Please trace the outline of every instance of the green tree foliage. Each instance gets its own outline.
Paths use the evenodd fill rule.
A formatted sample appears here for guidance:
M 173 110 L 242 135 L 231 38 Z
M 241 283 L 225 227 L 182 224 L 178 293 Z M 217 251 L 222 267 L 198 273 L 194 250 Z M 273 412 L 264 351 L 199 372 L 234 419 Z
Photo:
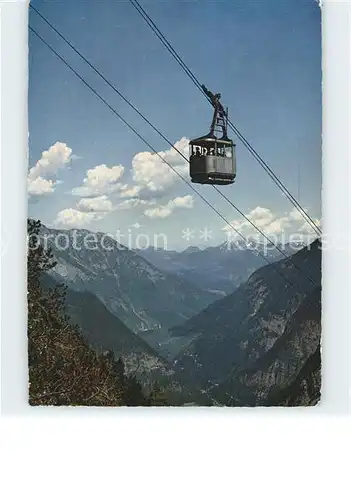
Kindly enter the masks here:
M 170 406 L 169 399 L 170 394 L 166 391 L 167 390 L 158 383 L 155 383 L 153 388 L 149 396 L 150 401 L 153 407 L 154 406 Z
M 66 314 L 65 296 L 66 290 L 63 285 L 58 285 L 48 290 L 43 288 L 41 282 L 44 273 L 53 268 L 56 264 L 50 250 L 44 248 L 39 239 L 40 221 L 28 220 L 27 228 L 28 232 L 28 352 L 29 372 L 29 401 L 31 405 L 69 405 L 92 406 L 149 406 L 153 401 L 145 397 L 137 380 L 126 376 L 122 360 L 115 361 L 112 351 L 98 354 L 86 344 L 78 327 L 71 325 Z

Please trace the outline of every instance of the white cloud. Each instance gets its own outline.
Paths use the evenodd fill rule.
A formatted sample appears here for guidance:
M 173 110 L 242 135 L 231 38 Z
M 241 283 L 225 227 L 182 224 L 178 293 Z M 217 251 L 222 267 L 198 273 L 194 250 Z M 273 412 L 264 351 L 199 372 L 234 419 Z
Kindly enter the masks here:
M 164 206 L 159 206 L 154 208 L 145 210 L 144 213 L 147 217 L 152 218 L 165 218 L 169 216 L 172 212 L 172 207 L 168 205 L 162 205 Z
M 126 186 L 122 186 L 120 192 L 120 196 L 123 198 L 133 198 L 137 197 L 140 194 L 141 188 L 142 190 L 141 186 L 136 185 L 132 186 L 124 185 Z
M 30 169 L 28 176 L 29 180 L 33 180 L 39 177 L 48 178 L 55 176 L 57 174 L 58 170 L 63 168 L 71 162 L 72 149 L 67 146 L 67 144 L 59 142 L 54 143 L 48 150 L 43 152 L 40 160 L 36 164 L 35 166 Z
M 124 167 L 120 165 L 109 167 L 103 164 L 90 169 L 86 173 L 86 177 L 83 181 L 83 185 L 72 190 L 72 194 L 85 197 L 107 195 L 125 188 L 119 181 L 123 175 L 124 171 Z
M 273 213 L 270 209 L 259 207 L 257 207 L 244 215 L 266 235 L 271 238 L 278 237 L 286 231 L 290 234 L 308 235 L 312 230 L 309 224 L 305 222 L 301 226 L 301 223 L 304 219 L 300 212 L 295 208 L 288 213 L 282 215 Z M 235 234 L 235 232 L 231 226 L 238 230 L 245 238 L 260 239 L 260 241 L 263 237 L 250 223 L 244 219 L 238 219 L 231 221 L 231 225 L 232 226 L 227 225 L 221 229 L 229 233 L 234 233 L 233 237 L 241 238 L 240 236 Z M 316 225 L 320 225 L 320 221 L 318 219 L 314 219 Z
M 96 220 L 100 217 L 95 213 L 89 213 L 78 210 L 72 208 L 68 208 L 63 210 L 58 213 L 56 218 L 54 222 L 54 227 L 71 228 L 81 228 L 85 227 L 90 224 L 94 220 Z
M 281 216 L 273 213 L 269 208 L 257 207 L 246 214 L 245 214 L 247 218 L 268 236 L 274 236 L 279 234 L 291 226 L 293 219 L 290 214 Z M 243 219 L 231 221 L 231 226 L 227 225 L 222 229 L 227 232 L 234 232 L 233 227 L 240 232 L 243 236 L 251 238 L 262 238 L 262 235 L 255 229 L 251 223 L 243 218 Z
M 299 231 L 304 233 L 308 235 L 316 235 L 315 229 L 313 228 L 312 223 L 308 222 L 302 218 L 303 222 L 304 221 L 302 225 L 299 229 Z M 321 222 L 320 220 L 316 218 L 312 218 L 312 220 L 317 227 L 321 228 Z
M 287 216 L 283 216 L 277 218 L 270 223 L 268 225 L 264 226 L 264 233 L 268 235 L 274 235 L 282 233 L 283 231 L 291 226 L 291 222 L 293 222 Z
M 186 137 L 182 137 L 181 139 L 174 143 L 174 147 L 173 147 L 168 150 L 160 152 L 160 156 L 164 159 L 174 167 L 181 166 L 184 164 L 188 165 L 188 163 L 185 159 L 181 157 L 178 151 L 187 158 L 189 157 L 189 141 Z
M 65 168 L 72 160 L 72 149 L 68 147 L 65 143 L 57 142 L 48 149 L 49 150 L 43 152 L 40 159 L 35 166 L 30 169 L 27 177 L 28 195 L 40 195 L 52 193 L 57 183 L 50 179 L 56 176 L 57 172 L 61 169 Z
M 275 218 L 274 214 L 268 209 L 267 208 L 259 207 L 259 206 L 254 209 L 246 216 L 250 218 L 250 220 L 254 221 L 257 226 L 261 228 L 266 226 L 270 224 Z
M 294 208 L 290 213 L 289 215 L 293 220 L 297 222 L 301 222 L 302 224 L 299 228 L 299 232 L 310 235 L 315 235 L 316 233 L 311 222 L 308 222 L 306 219 L 297 208 Z M 321 228 L 321 220 L 317 218 L 310 217 L 311 219 L 317 227 Z M 306 207 L 303 207 L 304 212 L 308 215 L 308 211 Z
M 167 161 L 178 172 L 183 176 L 187 176 L 188 170 L 188 162 L 176 151 L 172 147 L 168 150 L 159 152 L 159 156 L 154 153 L 148 152 L 141 152 L 134 156 L 132 163 L 133 178 L 137 185 L 153 192 L 163 192 L 167 190 L 181 179 L 163 160 Z M 183 153 L 186 158 L 188 158 L 189 152 L 189 140 L 183 137 L 173 145 Z
M 140 152 L 133 157 L 131 170 L 132 182 L 126 183 L 121 182 L 125 169 L 121 164 L 110 168 L 105 165 L 99 165 L 88 170 L 82 185 L 73 189 L 72 194 L 86 199 L 90 197 L 98 197 L 114 194 L 123 201 L 114 205 L 117 210 L 133 209 L 142 205 L 152 205 L 156 204 L 155 198 L 164 196 L 180 178 L 162 160 L 166 161 L 182 175 L 188 175 L 188 164 L 174 148 L 168 150 L 159 152 L 159 156 L 149 152 Z M 189 141 L 185 137 L 175 143 L 175 147 L 187 158 L 189 151 Z M 77 208 L 88 210 L 89 204 L 85 201 Z M 176 206 L 177 200 L 174 205 L 167 205 L 167 212 Z M 161 213 L 165 213 L 165 209 L 160 208 Z
M 47 180 L 41 177 L 38 177 L 31 181 L 28 177 L 27 180 L 27 186 L 28 194 L 30 195 L 34 195 L 38 196 L 51 193 L 54 192 L 54 188 L 55 184 L 52 180 Z
M 181 179 L 162 160 L 166 161 L 182 175 L 188 176 L 188 163 L 174 148 L 159 152 L 159 156 L 149 152 L 141 152 L 135 155 L 132 161 L 132 168 L 131 172 L 132 182 L 128 183 L 121 183 L 125 168 L 121 165 L 109 167 L 103 164 L 87 170 L 82 184 L 72 190 L 72 194 L 81 198 L 75 208 L 68 208 L 58 213 L 55 224 L 67 227 L 82 227 L 114 210 L 127 210 L 142 206 L 145 215 L 151 218 L 167 218 L 176 208 L 193 208 L 193 199 L 191 195 L 177 197 L 161 205 L 157 206 L 156 198 L 163 197 Z M 185 137 L 175 143 L 175 147 L 187 158 L 189 153 L 189 141 Z M 65 154 L 61 151 L 61 161 L 67 161 L 73 157 L 71 150 Z M 41 190 L 51 191 L 53 187 L 43 181 Z M 107 196 L 114 195 L 112 200 Z M 37 192 L 40 187 L 38 182 Z
M 125 210 L 134 208 L 140 205 L 140 200 L 131 198 L 123 201 L 120 203 L 116 205 L 116 209 L 119 210 Z
M 172 200 L 169 202 L 172 206 L 182 208 L 193 208 L 194 204 L 194 200 L 192 196 L 190 195 L 185 195 L 187 196 L 179 197 L 178 197 L 173 200 Z
M 295 207 L 294 207 L 292 211 L 291 211 L 289 215 L 290 215 L 291 219 L 295 221 L 301 221 L 305 220 L 303 216 L 299 210 Z M 304 210 L 306 212 L 307 212 L 305 208 Z
M 83 228 L 89 225 L 93 221 L 102 219 L 105 215 L 115 209 L 112 203 L 106 195 L 93 198 L 84 198 L 80 199 L 75 208 L 69 208 L 62 210 L 58 213 L 54 223 L 54 227 L 79 228 Z
M 169 201 L 166 205 L 160 205 L 154 208 L 146 209 L 144 212 L 145 215 L 150 218 L 165 218 L 172 214 L 176 208 L 184 208 L 188 209 L 193 208 L 194 202 L 193 198 L 190 194 L 182 197 L 178 197 L 174 199 Z
M 77 207 L 80 211 L 85 212 L 111 212 L 113 209 L 113 204 L 106 195 L 103 195 L 98 197 L 92 198 L 81 198 L 77 204 Z
M 131 209 L 140 206 L 151 205 L 155 205 L 157 201 L 153 199 L 149 200 L 144 200 L 137 198 L 132 198 L 124 200 L 114 207 L 118 210 L 122 210 Z

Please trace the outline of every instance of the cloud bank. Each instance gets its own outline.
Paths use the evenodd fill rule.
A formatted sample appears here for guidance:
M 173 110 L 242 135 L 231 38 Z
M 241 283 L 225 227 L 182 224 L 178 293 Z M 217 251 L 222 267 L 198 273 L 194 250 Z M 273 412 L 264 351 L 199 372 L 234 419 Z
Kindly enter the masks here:
M 62 142 L 56 142 L 47 150 L 42 152 L 41 158 L 38 161 L 35 166 L 30 169 L 27 178 L 27 184 L 28 194 L 39 196 L 53 193 L 58 182 L 53 180 L 57 175 L 60 170 L 65 168 L 72 162 L 72 149 Z

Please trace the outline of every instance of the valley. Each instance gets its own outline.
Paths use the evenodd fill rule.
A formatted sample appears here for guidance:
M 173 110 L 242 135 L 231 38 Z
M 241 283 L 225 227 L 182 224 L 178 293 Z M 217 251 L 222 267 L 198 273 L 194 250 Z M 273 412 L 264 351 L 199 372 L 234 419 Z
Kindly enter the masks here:
M 217 248 L 202 250 L 194 248 L 180 254 L 176 252 L 160 253 L 151 249 L 137 253 L 120 246 L 111 238 L 111 250 L 81 250 L 52 248 L 57 265 L 48 272 L 46 279 L 53 283 L 62 283 L 67 286 L 67 307 L 72 320 L 79 325 L 88 343 L 99 352 L 112 351 L 115 357 L 124 359 L 127 374 L 133 374 L 149 389 L 156 380 L 168 387 L 168 391 L 182 395 L 177 401 L 236 406 L 244 406 L 276 404 L 308 404 L 311 399 L 318 401 L 320 320 L 320 294 L 321 254 L 318 240 L 292 255 L 291 259 L 278 259 L 277 255 L 273 256 L 271 264 L 259 268 L 256 255 L 248 256 L 245 249 L 218 259 L 222 271 L 231 260 L 243 269 L 236 286 L 230 278 L 219 294 L 209 290 L 209 280 L 205 272 L 203 279 L 208 284 L 203 288 L 193 282 L 194 273 L 201 275 L 200 269 L 223 250 Z M 245 280 L 245 273 L 250 274 L 250 266 L 257 267 Z M 235 291 L 228 294 L 229 280 Z M 101 242 L 102 234 L 97 233 L 97 240 Z M 44 227 L 42 235 L 51 231 Z M 222 278 L 219 273 L 216 288 Z M 85 230 L 80 238 L 86 236 Z

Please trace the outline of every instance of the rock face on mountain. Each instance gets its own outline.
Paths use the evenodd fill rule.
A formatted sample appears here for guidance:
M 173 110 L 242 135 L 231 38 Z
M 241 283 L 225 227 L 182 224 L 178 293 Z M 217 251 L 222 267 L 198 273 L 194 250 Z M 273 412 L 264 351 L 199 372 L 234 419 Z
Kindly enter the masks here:
M 310 356 L 301 370 L 298 374 L 296 379 L 290 385 L 286 386 L 276 392 L 266 400 L 266 406 L 311 406 L 316 404 L 320 401 L 321 379 L 321 354 L 319 346 L 314 353 Z
M 291 260 L 286 259 L 264 267 L 253 273 L 251 277 L 232 294 L 212 304 L 201 313 L 180 326 L 172 329 L 171 334 L 177 337 L 182 336 L 193 337 L 192 341 L 177 357 L 175 361 L 178 368 L 220 402 L 227 404 L 250 405 L 265 405 L 275 400 L 275 404 L 288 404 L 293 402 L 301 404 L 312 404 L 312 399 L 302 395 L 303 389 L 318 394 L 318 352 L 320 333 L 320 306 L 319 293 L 321 277 L 321 257 L 319 241 L 315 241 L 310 248 L 305 248 L 293 256 Z M 306 389 L 306 382 L 312 380 L 316 390 L 311 390 L 311 383 Z
M 121 322 L 118 318 L 108 311 L 104 304 L 96 297 L 92 294 L 88 292 L 78 292 L 67 288 L 66 297 L 66 302 L 67 310 L 71 323 L 77 324 L 82 332 L 85 339 L 89 345 L 99 352 L 112 351 L 116 359 L 123 358 L 127 375 L 136 375 L 143 380 L 147 378 L 156 378 L 162 375 L 173 375 L 174 371 L 170 365 L 163 359 L 144 341 Z M 50 275 L 45 275 L 43 281 L 44 286 L 49 289 L 57 283 Z
M 319 402 L 321 381 L 320 366 L 321 306 L 320 288 L 316 288 L 312 293 L 307 296 L 297 310 L 288 321 L 282 335 L 267 352 L 254 363 L 251 367 L 234 372 L 228 376 L 227 381 L 219 390 L 224 390 L 242 404 L 278 406 L 280 405 L 289 406 L 311 405 Z
M 223 244 L 216 247 L 208 247 L 202 250 L 196 247 L 191 247 L 181 252 L 176 251 L 151 248 L 144 249 L 138 252 L 143 257 L 162 271 L 171 272 L 195 285 L 201 289 L 217 293 L 219 298 L 233 292 L 240 284 L 245 282 L 253 272 L 262 266 L 262 258 L 251 250 L 228 244 Z M 274 248 L 268 251 L 267 258 L 272 261 L 280 260 L 285 257 Z M 290 255 L 298 250 L 288 246 L 284 246 L 284 252 L 288 255 Z M 259 251 L 265 250 L 260 247 Z
M 169 327 L 181 323 L 199 312 L 217 297 L 213 294 L 202 290 L 179 277 L 160 271 L 141 257 L 118 243 L 112 238 L 102 233 L 93 233 L 83 230 L 59 231 L 43 228 L 41 234 L 44 244 L 52 249 L 57 265 L 51 272 L 52 277 L 57 281 L 65 284 L 71 289 L 77 291 L 87 291 L 98 297 L 108 310 L 118 317 L 124 324 L 134 331 L 164 327 Z

